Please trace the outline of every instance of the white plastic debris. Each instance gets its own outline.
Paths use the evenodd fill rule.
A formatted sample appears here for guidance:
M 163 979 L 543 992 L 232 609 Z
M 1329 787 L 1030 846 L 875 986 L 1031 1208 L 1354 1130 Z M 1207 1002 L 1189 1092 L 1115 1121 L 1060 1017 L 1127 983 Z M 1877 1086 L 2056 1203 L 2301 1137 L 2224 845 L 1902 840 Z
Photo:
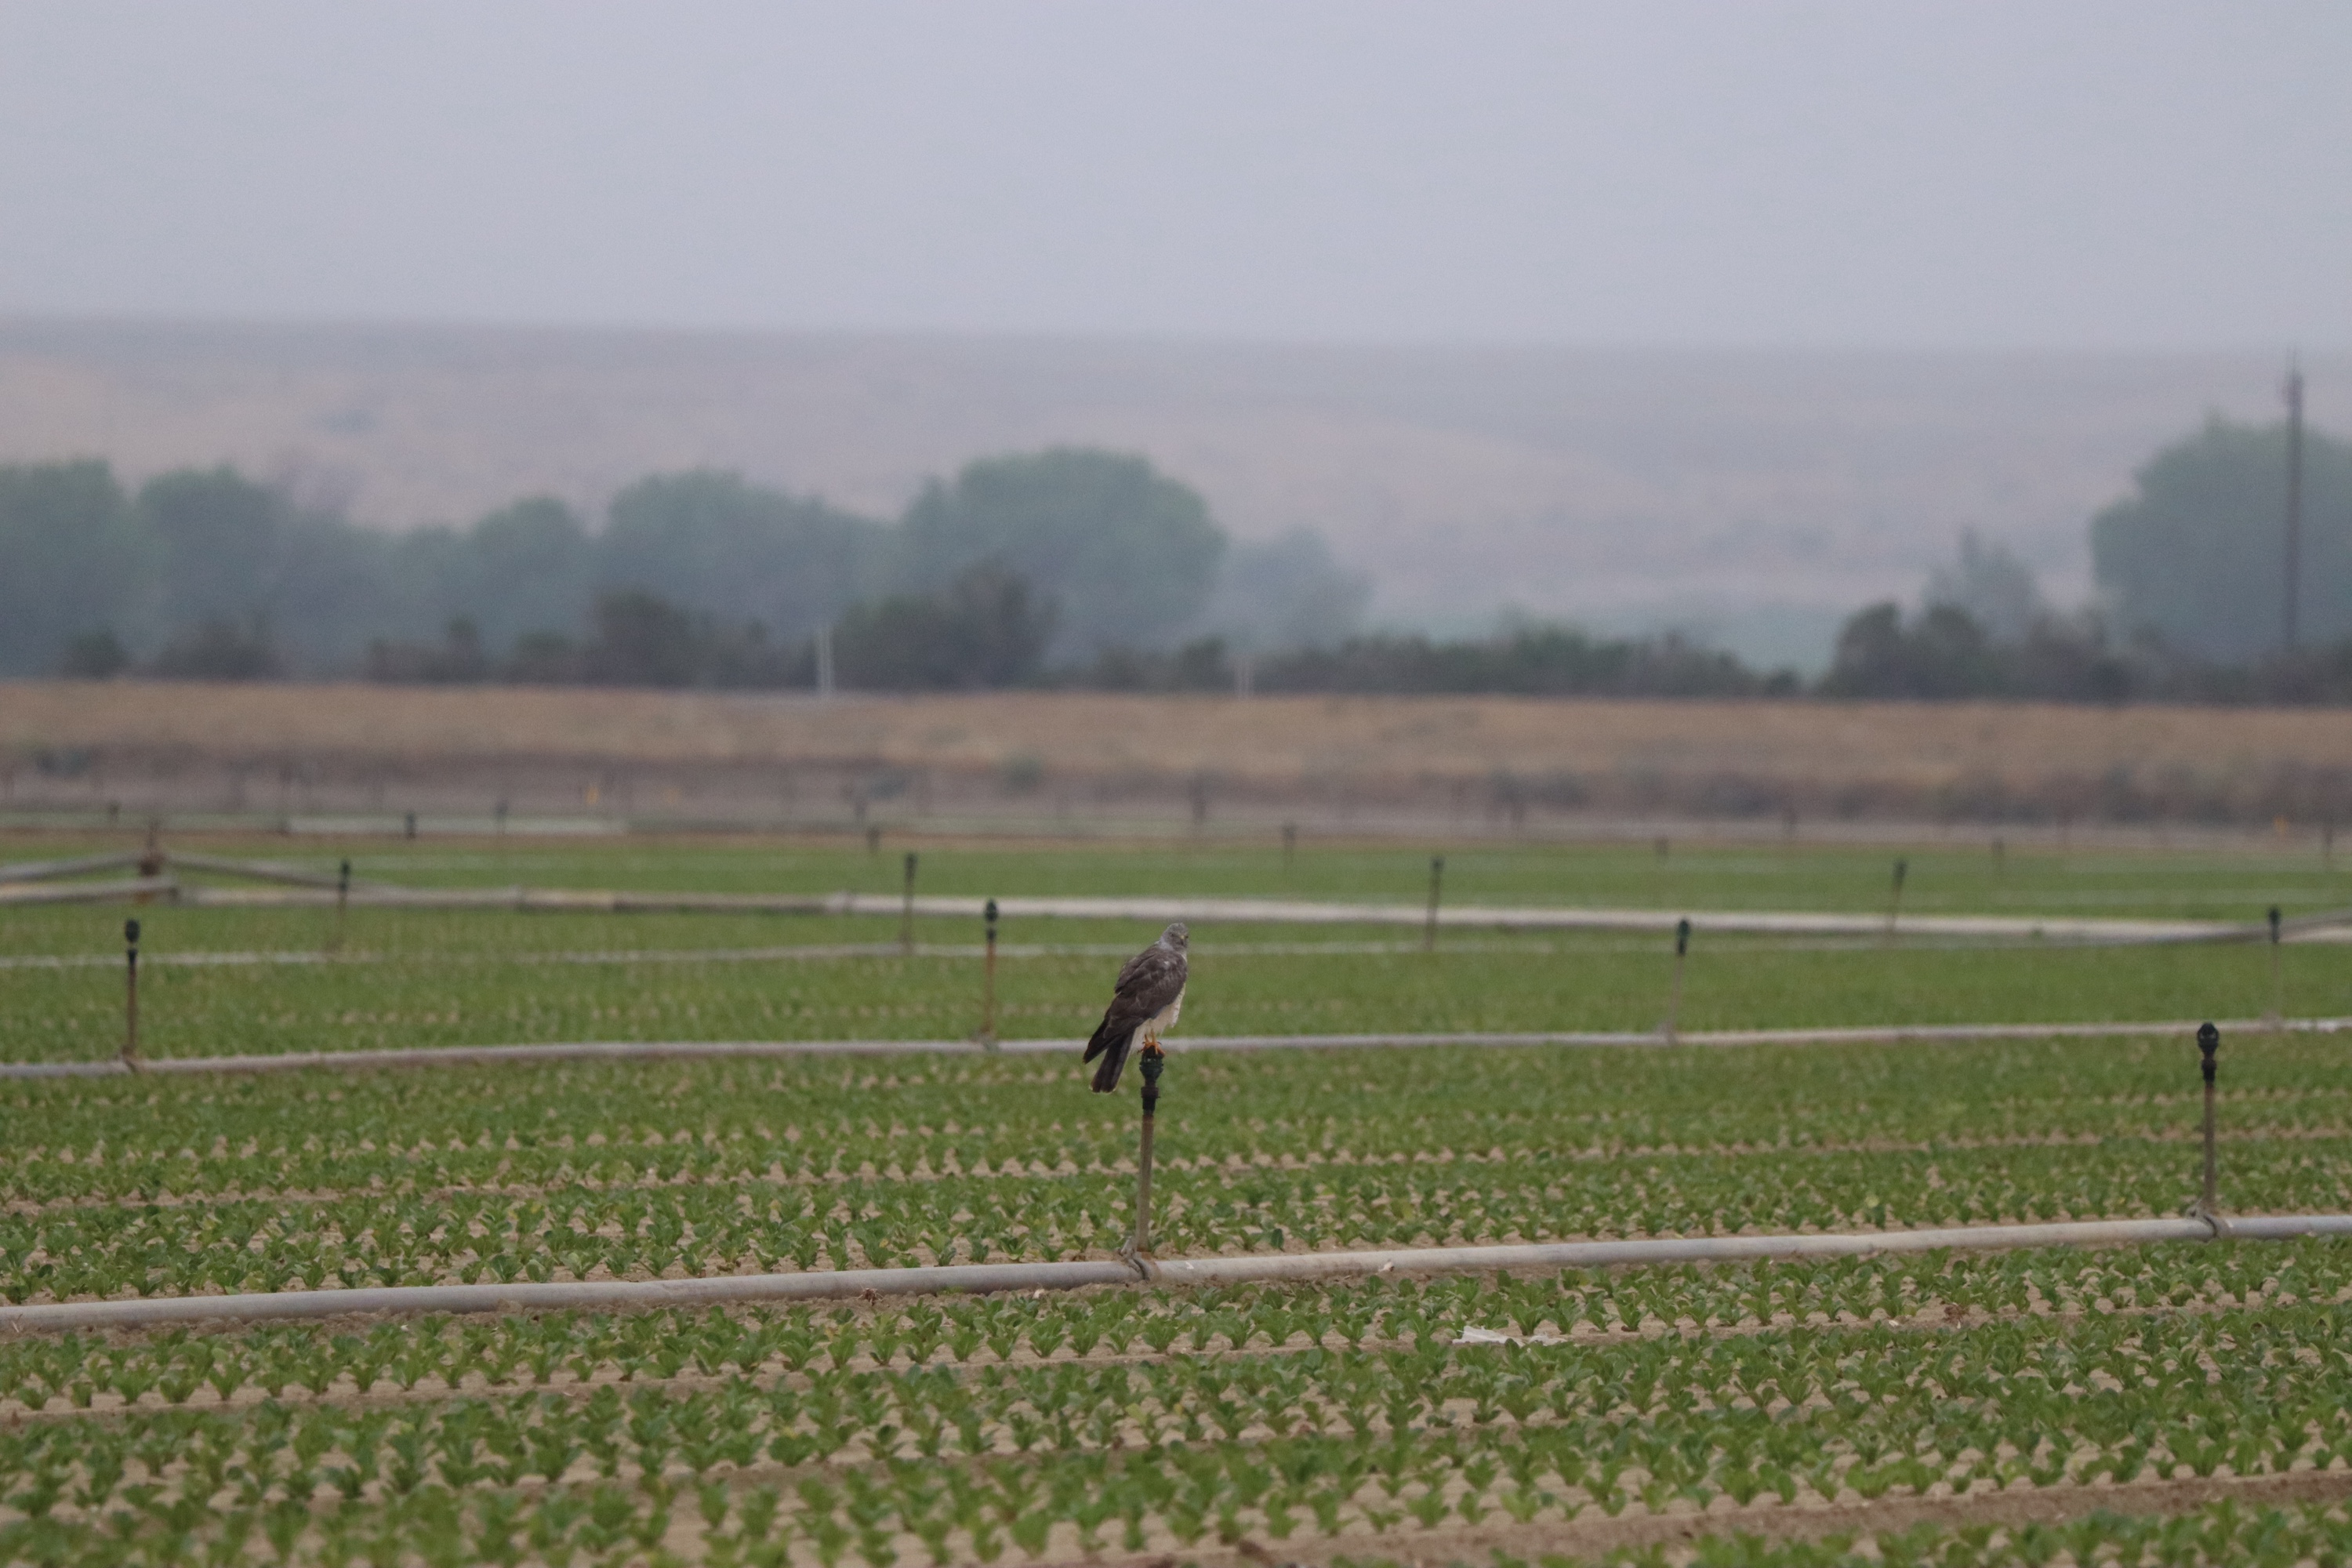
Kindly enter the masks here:
M 1556 1344 L 1568 1342 L 1567 1337 L 1552 1331 L 1543 1331 L 1533 1334 L 1509 1333 L 1475 1325 L 1465 1326 L 1454 1342 L 1460 1344 Z

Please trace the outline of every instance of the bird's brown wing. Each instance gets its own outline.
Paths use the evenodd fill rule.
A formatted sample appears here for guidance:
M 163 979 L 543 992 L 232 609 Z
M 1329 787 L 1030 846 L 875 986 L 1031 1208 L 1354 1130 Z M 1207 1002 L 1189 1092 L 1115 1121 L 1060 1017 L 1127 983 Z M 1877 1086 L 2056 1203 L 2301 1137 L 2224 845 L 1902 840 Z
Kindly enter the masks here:
M 1097 1071 L 1093 1084 L 1097 1090 L 1107 1092 L 1116 1086 L 1136 1031 L 1172 1003 L 1183 992 L 1188 972 L 1186 955 L 1157 943 L 1130 959 L 1120 972 L 1111 1004 L 1089 1041 L 1082 1059 L 1088 1062 L 1107 1054 L 1108 1058 Z
M 1127 961 L 1115 981 L 1115 993 L 1123 993 L 1136 986 L 1149 984 L 1149 975 L 1172 963 L 1178 974 L 1177 986 L 1181 990 L 1186 962 L 1185 955 L 1167 945 L 1164 940 L 1155 942 Z

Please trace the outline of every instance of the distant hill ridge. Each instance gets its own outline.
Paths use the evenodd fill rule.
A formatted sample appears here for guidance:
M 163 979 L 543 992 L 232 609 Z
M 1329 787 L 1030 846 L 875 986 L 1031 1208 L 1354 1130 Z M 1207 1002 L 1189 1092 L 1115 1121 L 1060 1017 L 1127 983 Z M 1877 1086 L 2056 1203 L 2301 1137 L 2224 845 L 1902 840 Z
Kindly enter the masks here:
M 524 493 L 552 492 L 593 513 L 614 489 L 648 472 L 709 465 L 887 516 L 929 478 L 986 453 L 1079 443 L 1139 451 L 1205 493 L 1222 521 L 1245 538 L 1313 526 L 1378 583 L 1377 614 L 1454 629 L 1483 624 L 1506 605 L 1614 627 L 1680 623 L 1766 660 L 1817 654 L 1836 617 L 1871 597 L 1909 594 L 1965 525 L 2009 543 L 2063 597 L 2085 584 L 2084 521 L 2155 448 L 2212 413 L 2274 418 L 2278 361 L 2265 354 L 1926 353 L 1307 345 L 797 333 L 706 333 L 436 326 L 316 326 L 0 321 L 0 462 L 100 454 L 134 479 L 180 464 L 229 461 L 388 528 L 471 518 Z M 2310 361 L 2315 418 L 2344 426 L 2352 357 Z

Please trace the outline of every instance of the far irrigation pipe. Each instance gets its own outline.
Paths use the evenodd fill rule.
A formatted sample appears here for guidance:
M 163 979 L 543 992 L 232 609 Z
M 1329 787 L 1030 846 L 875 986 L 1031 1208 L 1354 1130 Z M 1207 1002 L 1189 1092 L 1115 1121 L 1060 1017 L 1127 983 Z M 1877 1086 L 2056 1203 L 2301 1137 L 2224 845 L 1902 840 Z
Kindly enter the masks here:
M 1077 1048 L 1072 1038 L 999 1040 L 992 1048 L 970 1039 L 917 1040 L 589 1042 L 297 1052 L 220 1057 L 142 1058 L 141 1069 L 145 1075 L 267 1073 L 324 1068 L 347 1070 L 573 1062 L 937 1055 L 1056 1055 Z M 1950 1044 L 2010 1039 L 2167 1037 L 2195 1035 L 2198 1021 L 1904 1026 L 1681 1032 L 1671 1041 L 1659 1032 L 1475 1033 L 1196 1037 L 1167 1042 L 1173 1054 L 1299 1049 L 1411 1048 L 1431 1047 L 1580 1048 L 1801 1045 Z M 128 1070 L 118 1059 L 47 1062 L 0 1062 L 0 1079 L 119 1077 Z M 2224 1032 L 2284 1032 L 2328 1035 L 2352 1030 L 2352 1016 L 2284 1020 L 2221 1020 Z
M 133 877 L 96 883 L 81 883 L 26 880 L 0 885 L 0 907 L 38 905 L 109 903 L 118 901 L 146 902 L 157 900 L 183 902 L 185 889 L 171 877 Z
M 2126 1246 L 2217 1239 L 2280 1240 L 2319 1236 L 2352 1236 L 2352 1215 L 2301 1215 L 2216 1219 L 2185 1218 L 1968 1226 L 1868 1233 L 1791 1234 L 1202 1258 L 871 1268 L 665 1280 L 374 1288 L 100 1300 L 0 1308 L 0 1333 L 126 1328 L 216 1321 L 248 1322 L 326 1318 L 355 1313 L 413 1314 L 698 1307 L 727 1303 L 852 1300 L 885 1296 L 1039 1290 L 1143 1284 L 1204 1286 L 1337 1279 L 1391 1274 L 1472 1274 L 1511 1269 L 1591 1268 L 1680 1263 L 2072 1247 Z
M 360 907 L 604 913 L 695 912 L 848 917 L 860 915 L 981 920 L 987 900 L 979 897 L 882 895 L 856 893 L 755 894 L 528 888 L 425 888 L 353 884 L 346 901 Z M 1774 910 L 1685 911 L 1671 908 L 1454 905 L 1435 912 L 1437 928 L 1673 933 L 1686 917 L 1700 934 L 1885 937 L 1888 928 L 1885 914 Z M 1213 924 L 1373 924 L 1428 928 L 1433 917 L 1427 906 L 1255 899 L 1010 896 L 996 900 L 1004 920 L 1073 919 Z M 2071 944 L 2255 942 L 2270 938 L 2267 922 L 2106 918 L 1914 914 L 1900 922 L 1903 936 L 2024 940 Z M 161 897 L 185 906 L 243 908 L 331 907 L 342 897 L 332 885 L 246 889 L 188 885 L 163 878 L 100 884 L 0 884 L 0 905 Z M 2352 939 L 2352 909 L 2300 915 L 2281 924 L 2284 936 Z M 278 879 L 285 868 L 216 860 L 206 864 Z
M 316 872 L 278 863 L 189 854 L 174 851 L 163 857 L 166 866 L 280 884 L 289 887 L 334 891 L 343 885 L 338 873 Z M 384 884 L 353 882 L 348 885 L 355 891 L 362 888 L 383 889 Z
M 533 889 L 414 889 L 380 886 L 351 893 L 354 907 L 481 908 L 562 912 L 697 912 L 915 917 L 979 921 L 987 900 L 978 897 L 882 895 L 845 890 L 824 894 L 744 894 Z M 1885 915 L 1819 911 L 1717 911 L 1567 906 L 1465 906 L 1441 908 L 1433 918 L 1438 928 L 1671 933 L 1685 917 L 1702 933 L 1827 936 L 1884 936 Z M 1427 928 L 1433 916 L 1426 906 L 1255 899 L 1010 896 L 997 900 L 1003 920 L 1070 919 L 1192 924 L 1370 924 Z M 1969 915 L 1915 915 L 1903 923 L 1905 934 L 1974 938 L 2027 937 L 2054 942 L 2247 942 L 2268 939 L 2268 924 L 2208 921 Z M 331 901 L 328 894 L 301 889 L 187 887 L 177 895 L 180 902 L 233 907 L 320 905 Z M 2284 928 L 2292 935 L 2315 932 L 2352 924 L 2352 910 L 2298 916 Z
M 87 875 L 94 872 L 136 866 L 142 858 L 141 854 L 131 852 L 110 852 L 92 856 L 47 861 L 0 864 L 0 884 L 41 882 Z

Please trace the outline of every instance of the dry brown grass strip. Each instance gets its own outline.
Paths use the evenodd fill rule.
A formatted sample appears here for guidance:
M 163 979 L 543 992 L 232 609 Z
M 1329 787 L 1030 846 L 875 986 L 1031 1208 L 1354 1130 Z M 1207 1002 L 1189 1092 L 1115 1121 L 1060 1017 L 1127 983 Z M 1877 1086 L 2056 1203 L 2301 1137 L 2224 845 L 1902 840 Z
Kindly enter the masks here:
M 790 696 L 541 689 L 421 689 L 353 685 L 29 681 L 0 682 L 0 752 L 73 747 L 173 752 L 191 756 L 304 754 L 427 763 L 530 759 L 718 765 L 768 762 L 920 767 L 977 774 L 1024 757 L 1059 776 L 1184 775 L 1207 771 L 1231 780 L 1286 787 L 1336 779 L 1479 782 L 1497 774 L 1730 776 L 1916 793 L 1969 782 L 2024 790 L 2054 779 L 2098 779 L 2115 771 L 2225 782 L 2252 769 L 2352 770 L 2352 710 L 2080 707 L 2048 704 L 1642 701 L 1495 698 L 1125 696 L 1078 692 L 849 698 L 824 705 Z

